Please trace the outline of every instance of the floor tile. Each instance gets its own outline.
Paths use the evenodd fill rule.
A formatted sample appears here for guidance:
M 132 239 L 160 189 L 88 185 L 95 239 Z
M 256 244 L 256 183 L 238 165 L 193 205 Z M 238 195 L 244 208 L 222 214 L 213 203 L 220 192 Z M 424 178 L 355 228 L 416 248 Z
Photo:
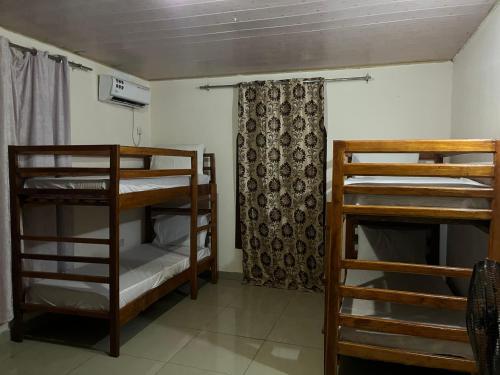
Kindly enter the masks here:
M 323 340 L 324 338 L 322 333 L 323 325 L 323 320 L 310 319 L 282 316 L 277 322 L 270 334 L 267 337 L 268 340 L 278 342 L 297 345 L 322 349 L 323 347 Z
M 265 339 L 280 316 L 277 314 L 267 314 L 227 307 L 214 320 L 205 327 L 205 330 L 209 331 L 258 339 Z
M 0 336 L 0 362 L 8 358 L 12 357 L 18 353 L 22 351 L 27 350 L 32 346 L 32 341 L 25 340 L 21 343 L 17 343 L 10 340 L 10 336 L 9 332 L 3 332 Z
M 224 374 L 211 371 L 204 370 L 191 367 L 187 367 L 175 364 L 167 363 L 156 375 L 224 375 Z
M 245 375 L 323 375 L 323 351 L 318 349 L 306 348 L 279 343 L 265 342 L 262 346 L 254 360 L 249 367 Z
M 249 311 L 261 313 L 280 314 L 284 311 L 289 302 L 294 295 L 294 293 L 290 293 L 286 291 L 261 287 L 250 287 L 241 290 L 241 293 L 237 294 L 233 300 L 229 303 L 228 307 L 243 309 Z
M 223 307 L 205 305 L 197 301 L 196 302 L 188 298 L 178 304 L 155 320 L 155 323 L 162 324 L 169 326 L 188 328 L 201 330 L 210 322 L 214 320 L 217 315 L 223 310 Z
M 223 307 L 227 307 L 237 294 L 241 293 L 242 288 L 230 287 L 211 284 L 208 284 L 199 289 L 198 297 L 196 301 L 199 303 L 216 306 Z
M 257 352 L 263 341 L 258 340 L 227 335 L 218 334 L 207 332 L 203 332 L 189 343 L 170 360 L 171 363 L 195 367 L 201 369 L 233 375 L 243 375 Z
M 89 360 L 70 373 L 70 375 L 108 375 L 112 374 L 127 375 L 155 375 L 164 364 L 163 362 L 149 360 L 130 356 L 122 354 L 119 358 L 114 358 L 104 354 L 97 354 Z
M 324 295 L 321 293 L 298 292 L 291 298 L 290 302 L 285 309 L 283 313 L 284 316 L 322 320 L 324 315 Z
M 0 362 L 0 374 L 5 375 L 53 375 L 66 374 L 80 365 L 96 354 L 87 350 L 65 346 L 36 342 L 32 342 L 28 350 L 24 350 Z
M 166 362 L 178 351 L 200 332 L 192 329 L 171 326 L 157 322 L 151 324 L 122 346 L 122 353 L 138 357 Z

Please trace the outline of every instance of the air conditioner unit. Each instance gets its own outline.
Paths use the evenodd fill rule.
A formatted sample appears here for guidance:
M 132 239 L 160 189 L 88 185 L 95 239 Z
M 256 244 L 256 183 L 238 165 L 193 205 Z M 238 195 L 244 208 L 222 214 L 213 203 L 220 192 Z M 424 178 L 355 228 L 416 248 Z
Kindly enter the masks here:
M 142 108 L 150 104 L 150 89 L 141 85 L 108 75 L 99 75 L 99 101 L 120 105 L 133 108 Z

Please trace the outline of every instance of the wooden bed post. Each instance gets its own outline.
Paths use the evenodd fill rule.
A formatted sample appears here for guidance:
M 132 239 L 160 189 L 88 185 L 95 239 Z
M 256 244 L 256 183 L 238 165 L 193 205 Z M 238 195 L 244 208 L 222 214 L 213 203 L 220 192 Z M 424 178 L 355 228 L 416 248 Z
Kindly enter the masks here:
M 500 140 L 495 140 L 495 152 L 493 155 L 494 177 L 493 181 L 494 197 L 492 203 L 492 218 L 490 224 L 488 258 L 496 261 L 500 261 Z
M 118 145 L 112 145 L 110 149 L 110 179 L 109 192 L 110 196 L 109 211 L 109 240 L 110 238 L 109 253 L 110 260 L 109 273 L 110 280 L 109 289 L 109 298 L 110 344 L 110 355 L 114 357 L 118 357 L 120 353 L 120 301 L 119 297 L 120 293 L 119 279 L 120 259 L 119 239 L 120 233 L 119 229 L 120 221 L 120 209 L 119 205 L 120 199 L 119 193 L 120 175 L 120 149 Z
M 343 196 L 344 174 L 345 144 L 343 141 L 334 141 L 333 169 L 332 200 L 332 210 L 333 216 L 330 229 L 331 237 L 330 242 L 328 271 L 325 315 L 327 316 L 325 330 L 325 364 L 325 375 L 336 375 L 338 370 L 338 351 L 337 342 L 339 327 L 339 314 L 340 304 L 339 285 L 341 277 L 341 271 L 340 264 L 342 256 L 343 220 Z
M 152 215 L 152 207 L 150 206 L 146 206 L 145 209 L 145 240 L 148 244 L 149 243 L 153 242 L 155 236 L 154 233 Z M 147 156 L 143 158 L 143 168 L 146 170 L 150 170 L 151 166 L 151 161 L 152 157 L 151 156 Z
M 9 165 L 10 187 L 10 210 L 11 232 L 11 262 L 13 303 L 14 319 L 11 325 L 11 340 L 17 342 L 23 342 L 23 312 L 21 306 L 24 301 L 23 285 L 21 273 L 22 271 L 21 246 L 21 219 L 22 211 L 18 191 L 21 182 L 17 174 L 18 162 L 18 156 L 14 146 L 9 146 Z
M 218 232 L 217 228 L 218 224 L 218 220 L 217 216 L 218 212 L 218 199 L 217 194 L 216 173 L 216 169 L 215 158 L 214 154 L 209 154 L 210 162 L 210 210 L 211 214 L 210 231 L 211 235 L 210 242 L 211 240 L 210 247 L 212 259 L 210 268 L 211 276 L 211 282 L 215 284 L 218 282 Z
M 190 235 L 190 270 L 191 274 L 190 279 L 190 285 L 191 299 L 196 299 L 198 291 L 198 282 L 197 284 L 198 272 L 197 268 L 198 260 L 198 245 L 197 241 L 198 237 L 198 177 L 197 154 L 196 150 L 191 157 L 191 212 Z

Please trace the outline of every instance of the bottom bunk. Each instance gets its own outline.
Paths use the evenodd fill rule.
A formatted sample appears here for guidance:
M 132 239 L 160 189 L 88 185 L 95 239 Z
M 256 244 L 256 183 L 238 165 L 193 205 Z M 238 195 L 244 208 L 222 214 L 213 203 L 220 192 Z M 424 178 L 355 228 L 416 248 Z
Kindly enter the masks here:
M 152 244 L 143 244 L 120 253 L 120 289 L 119 293 L 120 309 L 131 303 L 146 293 L 160 286 L 164 283 L 189 269 L 189 246 L 172 246 L 161 248 Z M 27 289 L 25 298 L 27 303 L 38 304 L 75 309 L 109 311 L 109 285 L 87 282 L 38 279 L 34 279 Z M 72 273 L 86 275 L 106 276 L 108 272 L 108 266 L 99 264 L 88 264 L 72 271 Z M 198 248 L 198 262 L 208 259 L 210 255 L 210 249 L 206 247 Z
M 460 329 L 466 329 L 465 315 L 463 311 L 438 309 L 380 301 L 356 299 L 344 297 L 341 306 L 341 316 L 360 318 L 366 317 L 384 319 L 389 321 L 425 323 L 442 327 L 450 327 Z M 374 261 L 378 260 L 426 264 L 426 253 L 421 249 L 428 248 L 427 239 L 422 230 L 410 230 L 372 229 L 367 226 L 359 226 L 359 259 Z M 402 350 L 438 356 L 448 356 L 467 359 L 473 359 L 472 349 L 468 342 L 445 340 L 375 331 L 342 326 L 339 333 L 341 341 L 371 346 Z M 421 275 L 402 274 L 377 271 L 347 270 L 345 277 L 345 286 L 368 287 L 452 296 L 454 295 L 449 286 L 446 278 Z

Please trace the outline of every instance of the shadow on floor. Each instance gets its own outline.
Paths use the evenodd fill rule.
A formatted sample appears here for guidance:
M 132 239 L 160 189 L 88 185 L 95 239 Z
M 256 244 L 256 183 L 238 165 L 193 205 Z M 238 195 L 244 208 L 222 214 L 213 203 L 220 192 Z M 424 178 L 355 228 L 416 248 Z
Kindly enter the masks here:
M 84 317 L 48 313 L 29 316 L 25 317 L 25 322 L 24 326 L 25 338 L 33 340 L 103 351 L 108 351 L 109 345 L 109 330 L 107 322 L 103 320 Z M 122 345 L 132 338 L 145 328 L 152 322 L 185 298 L 189 295 L 189 285 L 184 285 L 161 299 L 128 323 L 121 330 L 121 336 L 120 340 Z M 205 281 L 199 280 L 200 286 L 205 285 Z

